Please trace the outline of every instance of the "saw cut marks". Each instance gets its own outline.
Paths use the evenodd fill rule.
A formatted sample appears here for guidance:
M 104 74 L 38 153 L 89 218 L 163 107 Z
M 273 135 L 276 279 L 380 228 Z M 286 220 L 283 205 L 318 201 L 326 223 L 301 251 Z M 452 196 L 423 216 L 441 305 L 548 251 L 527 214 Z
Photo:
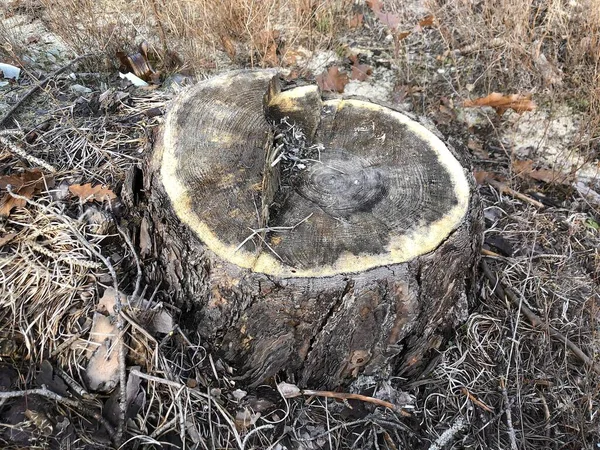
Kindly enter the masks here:
M 464 170 L 443 142 L 419 123 L 396 111 L 374 103 L 353 99 L 321 101 L 316 87 L 305 86 L 281 92 L 273 71 L 230 72 L 199 84 L 176 101 L 166 120 L 161 171 L 162 181 L 179 218 L 188 225 L 209 248 L 221 258 L 242 267 L 271 275 L 294 277 L 315 277 L 363 271 L 371 268 L 405 262 L 432 251 L 458 227 L 467 212 L 470 192 Z M 318 157 L 301 162 L 291 182 L 281 173 L 280 190 L 274 194 L 268 222 L 261 221 L 265 209 L 262 200 L 265 149 L 270 147 L 278 120 L 285 119 L 298 125 L 294 132 L 304 132 L 309 145 L 318 146 Z

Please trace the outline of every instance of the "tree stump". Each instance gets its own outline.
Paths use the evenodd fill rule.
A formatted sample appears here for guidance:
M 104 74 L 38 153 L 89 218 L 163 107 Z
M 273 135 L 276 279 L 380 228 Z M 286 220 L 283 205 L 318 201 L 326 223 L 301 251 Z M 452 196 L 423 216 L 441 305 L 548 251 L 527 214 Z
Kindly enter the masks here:
M 470 172 L 459 163 L 463 158 L 426 127 L 391 108 L 363 100 L 346 98 L 324 100 L 316 86 L 301 86 L 282 91 L 281 82 L 273 70 L 230 72 L 200 83 L 179 95 L 172 103 L 144 174 L 148 201 L 144 219 L 154 240 L 153 258 L 148 258 L 151 276 L 185 312 L 186 325 L 195 327 L 211 350 L 236 369 L 236 378 L 254 386 L 280 373 L 304 386 L 333 388 L 351 382 L 360 374 L 414 376 L 423 367 L 456 326 L 464 322 L 473 295 L 482 228 L 479 202 Z

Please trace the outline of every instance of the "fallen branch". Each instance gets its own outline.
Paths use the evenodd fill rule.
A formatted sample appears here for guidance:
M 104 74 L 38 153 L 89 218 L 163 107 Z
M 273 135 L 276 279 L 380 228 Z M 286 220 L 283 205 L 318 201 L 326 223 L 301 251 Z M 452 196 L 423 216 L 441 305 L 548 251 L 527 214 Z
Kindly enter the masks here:
M 87 54 L 78 57 L 72 60 L 46 77 L 45 79 L 40 81 L 27 92 L 0 120 L 0 126 L 4 125 L 10 116 L 22 106 L 27 99 L 40 89 L 44 87 L 47 83 L 55 77 L 63 72 L 73 65 L 81 60 L 92 56 L 91 54 Z
M 464 388 L 461 388 L 461 392 L 469 398 L 469 400 L 481 408 L 490 413 L 494 412 L 493 408 L 492 408 L 488 406 L 480 400 L 475 397 L 466 387 L 462 387 Z
M 502 300 L 507 297 L 515 306 L 520 307 L 521 310 L 533 326 L 541 329 L 547 332 L 552 337 L 560 341 L 572 351 L 578 359 L 582 361 L 587 366 L 598 373 L 600 373 L 600 365 L 596 363 L 589 357 L 574 343 L 564 335 L 544 322 L 531 310 L 525 305 L 520 302 L 516 294 L 507 287 L 503 287 L 502 283 L 498 279 L 483 259 L 481 265 L 484 274 L 488 279 L 493 287 L 493 293 Z
M 499 382 L 505 405 L 505 413 L 508 430 L 509 440 L 510 440 L 511 450 L 518 450 L 518 444 L 517 446 L 516 436 L 512 421 L 511 405 L 506 388 L 506 386 L 503 378 L 500 378 Z
M 299 389 L 296 385 L 283 382 L 278 384 L 278 389 L 282 396 L 287 399 L 297 397 L 302 395 L 313 396 L 317 396 L 337 399 L 346 401 L 347 400 L 357 400 L 374 404 L 388 408 L 400 414 L 405 417 L 412 417 L 412 415 L 400 407 L 390 402 L 375 398 L 358 394 L 333 392 L 334 391 L 325 391 L 311 390 L 307 389 L 303 390 Z
M 492 186 L 499 190 L 500 192 L 508 194 L 512 196 L 528 203 L 538 208 L 544 208 L 544 205 L 540 202 L 526 195 L 514 190 L 505 184 L 501 182 L 490 178 L 486 181 Z

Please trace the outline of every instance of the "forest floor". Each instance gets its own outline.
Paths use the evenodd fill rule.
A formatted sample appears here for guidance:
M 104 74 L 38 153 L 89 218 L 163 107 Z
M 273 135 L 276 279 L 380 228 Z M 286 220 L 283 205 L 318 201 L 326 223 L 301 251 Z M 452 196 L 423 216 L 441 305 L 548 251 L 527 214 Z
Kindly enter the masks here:
M 324 0 L 191 2 L 187 1 L 94 2 L 1 0 L 0 9 L 0 64 L 0 103 L 0 445 L 4 448 L 113 448 L 120 442 L 123 448 L 419 449 L 588 449 L 600 447 L 600 6 L 595 2 L 465 1 L 449 2 Z M 485 230 L 478 298 L 468 319 L 419 380 L 362 378 L 351 391 L 402 406 L 401 413 L 368 403 L 315 397 L 284 399 L 274 384 L 247 392 L 233 382 L 227 367 L 210 353 L 196 335 L 178 327 L 178 308 L 160 300 L 165 293 L 147 290 L 142 283 L 144 260 L 152 254 L 152 240 L 143 224 L 130 221 L 127 209 L 137 200 L 127 198 L 171 98 L 193 82 L 228 69 L 278 66 L 285 78 L 315 82 L 335 94 L 359 95 L 426 118 L 457 150 L 470 155 L 484 206 Z M 138 88 L 118 74 L 134 71 L 148 83 Z M 11 78 L 12 67 L 21 68 L 18 79 Z M 114 336 L 107 348 L 105 336 Z

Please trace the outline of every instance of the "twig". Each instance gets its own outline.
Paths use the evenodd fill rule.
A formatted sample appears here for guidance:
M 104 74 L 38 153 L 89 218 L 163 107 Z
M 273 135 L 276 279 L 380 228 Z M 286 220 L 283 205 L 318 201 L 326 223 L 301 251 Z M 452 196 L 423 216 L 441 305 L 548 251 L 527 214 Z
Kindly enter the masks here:
M 85 390 L 85 388 L 74 379 L 57 365 L 52 368 L 64 381 L 67 385 L 69 387 L 80 396 L 85 399 L 93 399 L 94 397 Z
M 579 347 L 564 335 L 544 322 L 531 310 L 525 305 L 521 303 L 521 310 L 533 326 L 541 329 L 547 332 L 552 337 L 560 341 L 565 345 L 587 366 L 598 373 L 600 373 L 600 365 L 587 356 Z M 519 306 L 520 302 L 516 295 L 507 287 L 505 288 L 483 259 L 481 265 L 485 276 L 489 279 L 490 283 L 493 287 L 493 293 L 501 299 L 508 298 L 514 305 Z
M 123 237 L 130 249 L 136 263 L 137 271 L 136 281 L 134 291 L 130 299 L 130 304 L 135 304 L 139 294 L 141 284 L 142 276 L 141 264 L 132 242 L 127 233 L 127 232 L 117 225 L 117 230 Z
M 92 56 L 91 54 L 87 54 L 78 57 L 72 60 L 60 68 L 55 71 L 43 80 L 39 82 L 34 86 L 0 119 L 0 126 L 3 126 L 4 124 L 12 114 L 22 106 L 24 102 L 36 92 L 40 89 L 44 87 L 49 81 L 66 70 L 71 66 L 81 60 Z
M 511 403 L 509 400 L 508 395 L 505 384 L 504 379 L 500 378 L 499 382 L 505 405 L 506 405 L 504 412 L 505 412 L 506 420 L 508 429 L 508 433 L 511 446 L 511 450 L 518 450 L 518 448 L 516 440 L 516 436 L 512 422 Z
M 454 436 L 459 432 L 463 430 L 467 426 L 467 422 L 464 417 L 460 416 L 455 421 L 450 428 L 443 432 L 429 448 L 429 450 L 440 450 L 453 440 Z
M 337 399 L 342 400 L 358 400 L 386 407 L 406 417 L 411 417 L 412 415 L 396 405 L 390 402 L 375 398 L 359 394 L 332 392 L 334 391 L 322 391 L 305 389 L 305 390 L 300 389 L 295 385 L 283 382 L 278 384 L 278 390 L 284 398 L 294 398 L 302 395 L 313 396 L 317 396 Z
M 46 388 L 43 384 L 42 387 L 37 389 L 32 389 L 17 391 L 0 392 L 0 399 L 6 399 L 15 398 L 33 395 L 38 395 L 58 402 L 66 406 L 70 406 L 83 414 L 93 418 L 102 424 L 112 438 L 115 436 L 115 429 L 103 418 L 101 414 L 90 409 L 76 400 L 63 397 L 56 393 Z
M 528 203 L 538 208 L 544 208 L 544 205 L 540 202 L 526 195 L 514 190 L 505 184 L 496 180 L 491 179 L 487 179 L 487 182 L 492 186 L 504 193 L 506 193 L 512 196 Z
M 471 402 L 472 402 L 486 411 L 490 413 L 494 413 L 494 410 L 478 399 L 471 393 L 469 391 L 466 387 L 462 387 L 464 388 L 461 388 L 461 392 L 467 396 Z
M 6 131 L 13 131 L 13 130 L 3 130 L 0 133 L 0 142 L 6 146 L 10 151 L 33 164 L 42 167 L 48 171 L 52 173 L 56 173 L 58 171 L 54 167 L 45 161 L 41 159 L 28 154 L 25 150 L 16 144 L 11 141 L 7 138 L 3 136 L 6 134 L 10 135 L 14 133 L 6 133 Z M 20 130 L 14 130 L 15 132 Z

